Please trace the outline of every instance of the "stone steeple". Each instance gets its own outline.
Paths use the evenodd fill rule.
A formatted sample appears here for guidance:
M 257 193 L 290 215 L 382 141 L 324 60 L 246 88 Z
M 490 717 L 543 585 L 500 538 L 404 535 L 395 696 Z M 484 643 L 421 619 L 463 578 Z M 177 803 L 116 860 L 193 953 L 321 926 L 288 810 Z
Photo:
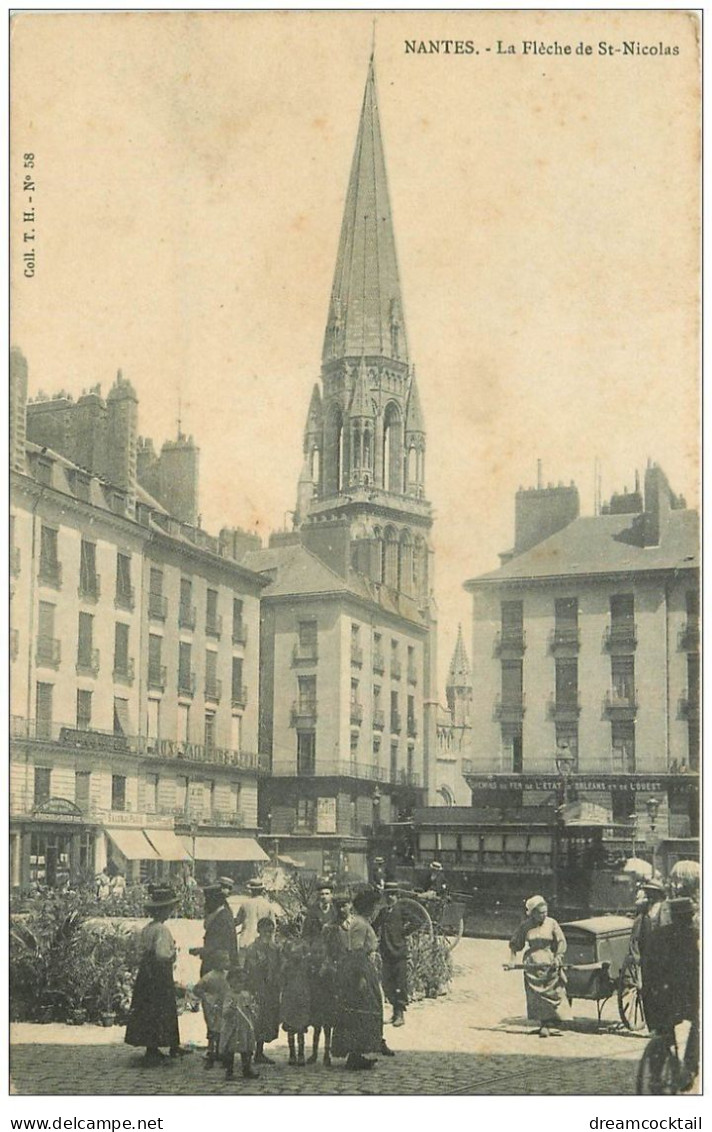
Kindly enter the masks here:
M 379 356 L 407 363 L 408 357 L 392 219 L 376 93 L 374 62 L 370 59 L 355 150 L 352 163 L 334 275 L 323 353 L 323 363 L 346 357 Z
M 472 699 L 473 686 L 470 665 L 464 642 L 461 624 L 459 624 L 456 644 L 449 669 L 446 686 L 446 693 L 448 705 L 454 724 L 462 726 L 469 723 Z

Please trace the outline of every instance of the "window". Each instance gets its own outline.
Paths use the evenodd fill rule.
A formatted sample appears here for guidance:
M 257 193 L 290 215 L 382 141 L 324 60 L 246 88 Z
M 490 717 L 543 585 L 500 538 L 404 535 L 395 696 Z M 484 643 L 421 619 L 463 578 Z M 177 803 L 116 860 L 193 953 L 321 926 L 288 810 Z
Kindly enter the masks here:
M 314 715 L 316 712 L 316 691 L 317 685 L 315 676 L 299 676 L 298 681 L 299 696 L 298 707 L 299 715 Z
M 303 798 L 297 801 L 296 819 L 297 827 L 305 829 L 312 829 L 314 825 L 315 819 L 316 807 L 315 800 Z
M 149 634 L 148 643 L 148 685 L 150 688 L 163 690 L 165 686 L 165 671 L 161 663 L 162 657 L 162 636 L 155 634 Z
M 506 724 L 502 723 L 502 744 L 504 757 L 505 769 L 511 764 L 512 773 L 522 774 L 523 770 L 523 734 L 521 724 Z
M 635 695 L 634 657 L 630 656 L 613 656 L 611 662 L 612 698 L 617 702 L 633 704 Z
M 241 735 L 242 737 L 242 717 L 239 715 L 233 715 L 231 718 L 231 726 L 230 749 L 238 753 L 242 748 Z
M 131 734 L 131 728 L 129 716 L 129 700 L 125 698 L 114 697 L 114 734 L 127 736 Z
M 34 767 L 34 805 L 37 806 L 41 805 L 49 800 L 51 796 L 51 768 Z
M 555 620 L 557 628 L 576 627 L 578 624 L 578 597 L 569 597 L 555 600 Z
M 232 640 L 236 644 L 245 643 L 246 635 L 243 619 L 243 608 L 244 604 L 242 599 L 233 598 Z
M 523 601 L 503 601 L 501 604 L 501 625 L 503 638 L 510 635 L 514 638 L 521 636 L 523 625 Z
M 111 807 L 112 811 L 126 811 L 126 777 L 122 775 L 112 775 Z
M 161 596 L 163 595 L 163 582 L 164 578 L 162 569 L 156 568 L 151 568 L 150 571 L 149 592 L 154 595 Z
M 163 595 L 163 570 L 156 568 L 151 568 L 150 572 L 149 587 L 149 616 L 156 620 L 165 620 L 167 612 L 167 603 L 166 599 Z
M 149 698 L 147 702 L 147 734 L 150 739 L 158 739 L 160 736 L 160 701 L 158 700 Z
M 80 552 L 80 567 L 79 594 L 87 598 L 97 599 L 99 593 L 99 580 L 96 570 L 96 544 L 82 538 Z
M 78 638 L 77 667 L 86 671 L 93 671 L 96 666 L 95 662 L 96 658 L 93 648 L 93 615 L 80 611 L 78 619 Z
M 203 816 L 212 816 L 215 809 L 215 780 L 205 780 L 203 784 Z
M 624 786 L 614 788 L 611 795 L 612 811 L 612 819 L 614 823 L 621 824 L 630 825 L 634 819 L 636 811 L 635 800 L 635 793 L 632 788 Z
M 192 647 L 190 643 L 180 641 L 179 646 L 178 671 L 178 689 L 179 695 L 192 695 L 194 691 L 193 675 L 192 670 Z
M 37 650 L 37 664 L 46 667 L 58 668 L 60 660 L 60 642 L 54 636 L 55 616 L 55 605 L 41 600 L 39 604 Z
M 118 607 L 126 609 L 132 609 L 134 602 L 133 588 L 131 582 L 131 556 L 118 552 L 117 557 L 115 603 Z
M 217 675 L 217 653 L 212 651 L 207 651 L 205 655 L 205 696 L 214 699 L 219 697 L 219 687 Z
M 232 657 L 232 699 L 233 705 L 240 705 L 244 704 L 245 700 L 242 681 L 243 675 L 243 663 L 242 658 Z
M 190 742 L 190 706 L 186 704 L 178 704 L 178 740 L 180 743 L 187 744 Z
M 52 728 L 53 702 L 53 684 L 37 683 L 36 688 L 36 730 L 37 738 L 51 738 Z
M 634 612 L 634 596 L 630 594 L 610 596 L 610 618 L 609 641 L 612 646 L 634 648 L 636 643 Z
M 206 752 L 212 752 L 215 748 L 216 719 L 214 713 L 206 713 L 204 719 L 205 743 Z
M 189 794 L 189 779 L 185 776 L 177 776 L 176 781 L 176 811 L 184 813 L 187 811 Z
M 241 794 L 241 783 L 235 782 L 230 784 L 231 806 L 231 813 L 238 816 L 240 812 Z
M 390 705 L 391 727 L 392 731 L 400 731 L 399 700 L 397 691 L 392 691 L 390 697 Z
M 395 782 L 397 780 L 398 772 L 398 743 L 392 743 L 390 749 L 390 778 L 391 782 Z
M 299 637 L 299 652 L 301 657 L 306 658 L 316 659 L 317 655 L 317 620 L 299 621 L 298 631 Z
M 614 771 L 625 773 L 633 773 L 635 769 L 635 731 L 634 724 L 629 721 L 615 721 L 611 723 L 612 735 L 612 759 Z
M 356 678 L 351 680 L 350 699 L 351 704 L 358 704 L 359 700 L 359 682 Z
M 87 730 L 90 728 L 92 712 L 92 691 L 81 690 L 77 690 L 76 701 L 76 725 L 78 730 Z
M 192 579 L 182 577 L 180 581 L 180 602 L 181 606 L 190 607 L 192 602 Z
M 691 706 L 698 707 L 700 699 L 700 659 L 698 654 L 690 653 L 687 658 L 687 671 L 688 699 Z
M 521 661 L 515 660 L 511 661 L 502 661 L 501 668 L 502 694 L 502 704 L 505 706 L 520 707 L 523 701 L 523 665 Z
M 54 528 L 43 525 L 41 526 L 40 543 L 39 576 L 41 582 L 58 588 L 61 583 L 61 569 L 58 559 L 58 531 Z
M 399 645 L 397 640 L 391 639 L 391 646 L 390 673 L 392 678 L 399 679 L 401 675 L 401 666 L 399 656 Z
M 579 749 L 578 732 L 578 724 L 571 722 L 561 723 L 557 722 L 555 725 L 556 743 L 557 753 L 561 753 L 565 755 L 567 751 L 575 760 L 571 767 L 572 771 L 576 771 L 578 767 L 578 753 Z
M 123 623 L 117 622 L 115 626 L 114 661 L 114 674 L 119 676 L 128 677 L 129 673 L 129 626 Z
M 181 578 L 180 583 L 179 618 L 179 625 L 184 628 L 193 629 L 195 626 L 195 611 L 192 602 L 192 580 L 188 578 Z
M 159 775 L 147 772 L 144 787 L 144 808 L 146 812 L 155 813 L 157 809 L 158 787 Z
M 561 707 L 576 708 L 578 704 L 578 662 L 574 659 L 557 659 L 555 663 L 556 694 L 556 706 Z
M 208 588 L 206 595 L 206 632 L 214 636 L 219 636 L 221 629 L 220 619 L 217 612 L 218 598 L 218 591 Z
M 75 771 L 75 803 L 81 811 L 85 814 L 89 811 L 90 807 L 91 779 L 91 772 L 85 771 Z
M 417 678 L 415 654 L 415 647 L 408 645 L 407 650 L 408 680 L 413 684 Z
M 350 757 L 352 762 L 358 762 L 359 732 L 353 732 L 350 737 Z
M 357 624 L 352 624 L 351 629 L 351 663 L 355 665 L 361 665 L 363 657 L 363 653 L 360 643 L 360 626 Z
M 416 734 L 417 729 L 415 711 L 415 699 L 413 695 L 408 695 L 407 700 L 407 719 L 408 733 L 412 735 Z
M 306 732 L 302 731 L 297 731 L 297 775 L 310 775 L 314 774 L 315 766 L 315 733 L 311 731 Z

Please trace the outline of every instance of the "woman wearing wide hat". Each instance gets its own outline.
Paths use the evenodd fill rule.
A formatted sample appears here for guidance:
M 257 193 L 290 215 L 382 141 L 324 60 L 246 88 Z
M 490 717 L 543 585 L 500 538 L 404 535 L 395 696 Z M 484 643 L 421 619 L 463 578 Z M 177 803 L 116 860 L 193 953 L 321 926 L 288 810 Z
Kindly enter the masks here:
M 164 1058 L 160 1050 L 167 1047 L 172 1058 L 180 1055 L 180 1043 L 173 971 L 176 952 L 175 942 L 165 922 L 175 908 L 178 898 L 170 887 L 154 887 L 145 910 L 152 916 L 151 921 L 142 931 L 140 938 L 140 960 L 125 1037 L 126 1044 L 146 1048 L 144 1065 L 158 1065 Z

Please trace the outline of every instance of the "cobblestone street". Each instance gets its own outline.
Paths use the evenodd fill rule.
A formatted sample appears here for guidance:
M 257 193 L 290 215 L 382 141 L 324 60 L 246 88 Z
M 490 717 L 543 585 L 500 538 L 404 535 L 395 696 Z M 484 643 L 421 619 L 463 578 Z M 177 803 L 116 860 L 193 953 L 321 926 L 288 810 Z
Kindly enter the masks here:
M 607 1004 L 599 1030 L 594 1002 L 574 1002 L 574 1029 L 544 1041 L 531 1032 L 524 1016 L 524 993 L 521 974 L 501 970 L 508 950 L 502 941 L 464 939 L 454 953 L 456 972 L 450 995 L 412 1005 L 404 1028 L 385 1027 L 386 1039 L 397 1055 L 392 1059 L 380 1058 L 374 1070 L 364 1073 L 347 1072 L 339 1060 L 328 1070 L 320 1064 L 299 1069 L 288 1067 L 286 1037 L 282 1036 L 267 1049 L 276 1066 L 262 1068 L 259 1081 L 225 1081 L 222 1069 L 204 1070 L 205 1031 L 201 1015 L 186 1014 L 180 1019 L 183 1045 L 195 1047 L 191 1055 L 156 1069 L 138 1068 L 139 1052 L 123 1045 L 123 1028 L 17 1024 L 12 1026 L 11 1072 L 14 1092 L 19 1095 L 162 1095 L 228 1095 L 232 1093 L 284 1095 L 537 1094 L 634 1094 L 636 1064 L 642 1054 L 646 1038 L 621 1030 L 614 1001 Z

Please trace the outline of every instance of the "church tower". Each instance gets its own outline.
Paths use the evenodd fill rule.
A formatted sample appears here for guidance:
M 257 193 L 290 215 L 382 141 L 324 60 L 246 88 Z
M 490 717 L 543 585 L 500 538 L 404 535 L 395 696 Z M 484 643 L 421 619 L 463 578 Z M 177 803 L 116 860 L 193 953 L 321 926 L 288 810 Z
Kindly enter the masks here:
M 447 702 L 453 725 L 457 727 L 468 727 L 471 722 L 471 715 L 473 687 L 470 665 L 464 643 L 461 624 L 459 625 L 457 639 L 447 678 L 446 689 Z
M 422 611 L 427 610 L 431 585 L 429 533 L 433 521 L 424 486 L 426 436 L 414 370 L 410 365 L 376 91 L 374 63 L 371 57 L 346 198 L 322 353 L 321 386 L 314 387 L 304 435 L 304 463 L 299 485 L 296 525 L 313 536 L 314 528 L 338 520 L 349 530 L 350 565 L 378 585 L 413 600 Z

